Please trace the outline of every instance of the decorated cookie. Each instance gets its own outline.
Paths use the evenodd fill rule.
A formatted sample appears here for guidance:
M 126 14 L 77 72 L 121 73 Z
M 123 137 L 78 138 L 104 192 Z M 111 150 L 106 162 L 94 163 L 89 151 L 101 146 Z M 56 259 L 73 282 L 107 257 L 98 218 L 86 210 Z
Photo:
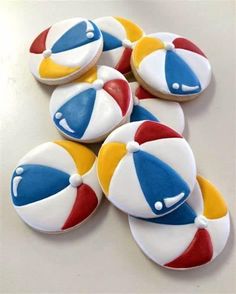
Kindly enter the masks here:
M 69 84 L 57 87 L 52 95 L 50 103 L 50 111 L 53 122 L 61 133 L 65 136 L 71 139 L 83 142 L 93 142 L 100 141 L 106 137 L 113 129 L 127 121 L 133 106 L 132 96 L 129 84 L 122 74 L 113 68 L 105 66 L 98 66 L 93 68 L 87 73 L 79 79 Z
M 62 21 L 55 24 L 43 31 L 33 42 L 30 48 L 30 68 L 32 73 L 36 79 L 45 84 L 54 85 L 65 83 L 71 81 L 75 78 L 80 76 L 95 65 L 102 52 L 103 41 L 101 33 L 97 26 L 92 21 L 82 18 L 74 18 Z
M 100 184 L 105 194 L 114 205 L 123 211 L 133 216 L 149 218 L 158 217 L 166 214 L 177 208 L 186 200 L 193 189 L 195 183 L 196 171 L 194 156 L 186 140 L 178 133 L 166 126 L 157 122 L 147 121 L 141 121 L 126 124 L 112 132 L 105 141 L 99 152 L 97 170 Z
M 37 230 L 50 233 L 61 232 L 77 227 L 89 217 L 95 210 L 100 202 L 102 195 L 96 176 L 96 157 L 92 151 L 80 144 L 68 141 L 58 141 L 54 142 L 50 142 L 40 145 L 24 156 L 20 161 L 12 176 L 11 187 L 11 195 L 14 206 L 18 214 L 28 225 Z
M 192 99 L 197 96 L 206 89 L 210 82 L 211 76 L 211 67 L 207 58 L 201 50 L 189 40 L 174 34 L 168 33 L 155 33 L 141 38 L 136 44 L 132 53 L 131 62 L 133 73 L 143 87 L 154 95 L 170 100 L 185 101 Z
M 219 191 L 207 180 L 199 176 L 198 180 L 192 193 L 188 200 L 177 209 L 169 214 L 160 218 L 148 219 L 138 219 L 133 217 L 129 217 L 130 229 L 135 240 L 145 254 L 156 263 L 162 266 L 172 269 L 181 270 L 197 267 L 208 263 L 221 253 L 228 239 L 230 228 L 229 215 L 226 204 Z
M 166 101 L 157 98 L 153 95 L 140 86 L 137 82 L 131 82 L 130 85 L 132 92 L 133 99 L 134 105 L 131 115 L 130 120 L 131 122 L 135 121 L 148 120 L 160 122 L 174 129 L 179 133 L 183 133 L 185 123 L 184 118 L 184 114 L 182 109 L 179 103 L 170 101 Z
M 93 21 L 98 26 L 102 33 L 104 42 L 103 48 L 103 52 L 99 60 L 99 64 L 111 66 L 119 71 L 124 74 L 128 74 L 131 70 L 130 63 L 130 59 L 134 43 L 143 36 L 143 32 L 141 28 L 131 21 L 120 17 L 102 17 Z

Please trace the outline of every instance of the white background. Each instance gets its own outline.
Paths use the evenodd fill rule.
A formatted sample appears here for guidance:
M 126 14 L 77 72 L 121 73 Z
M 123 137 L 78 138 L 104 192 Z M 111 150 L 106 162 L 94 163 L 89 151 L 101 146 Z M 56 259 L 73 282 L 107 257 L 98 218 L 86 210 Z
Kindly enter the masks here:
M 1 140 L 0 187 L 2 191 L 0 195 L 0 272 L 0 292 L 5 293 L 231 293 L 236 292 L 236 263 L 234 243 L 234 220 L 232 220 L 232 229 L 229 241 L 225 250 L 213 263 L 200 269 L 182 272 L 173 271 L 160 268 L 144 256 L 132 239 L 127 222 L 127 216 L 116 209 L 104 199 L 102 204 L 94 216 L 81 228 L 63 235 L 45 235 L 32 230 L 21 222 L 11 205 L 9 194 L 9 183 L 12 172 L 18 160 L 33 147 L 44 142 L 61 138 L 49 119 L 48 103 L 53 88 L 41 85 L 34 80 L 28 69 L 28 49 L 33 38 L 40 32 L 56 21 L 76 16 L 94 18 L 109 15 L 117 15 L 129 18 L 136 22 L 148 33 L 167 31 L 177 33 L 193 40 L 202 48 L 209 58 L 213 68 L 214 75 L 210 86 L 202 96 L 191 102 L 183 104 L 186 121 L 185 135 L 190 143 L 195 154 L 199 172 L 218 186 L 228 202 L 232 218 L 235 218 L 236 181 L 235 162 L 236 113 L 235 104 L 236 98 L 235 27 L 236 17 L 234 1 L 87 1 L 74 2 L 12 2 L 0 1 L 0 46 Z

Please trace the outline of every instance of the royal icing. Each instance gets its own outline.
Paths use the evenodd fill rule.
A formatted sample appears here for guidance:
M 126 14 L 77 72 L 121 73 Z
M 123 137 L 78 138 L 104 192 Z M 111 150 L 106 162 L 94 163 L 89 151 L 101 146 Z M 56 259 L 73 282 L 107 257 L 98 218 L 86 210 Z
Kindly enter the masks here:
M 128 82 L 121 73 L 111 67 L 103 66 L 98 66 L 93 68 L 83 76 L 69 84 L 57 87 L 53 93 L 50 102 L 50 109 L 51 117 L 55 125 L 60 132 L 67 137 L 76 140 L 84 142 L 91 142 L 100 141 L 106 137 L 112 130 L 126 121 L 131 112 L 133 104 L 131 91 Z
M 227 207 L 219 191 L 207 180 L 202 177 L 198 176 L 194 189 L 187 201 L 174 211 L 169 214 L 159 218 L 149 219 L 148 220 L 129 217 L 130 228 L 134 239 L 145 254 L 151 259 L 158 264 L 165 267 L 176 270 L 194 268 L 206 264 L 210 262 L 221 253 L 225 246 L 229 235 L 230 227 L 229 215 Z
M 169 33 L 156 33 L 144 37 L 138 41 L 133 51 L 131 59 L 134 72 L 141 81 L 143 81 L 142 85 L 150 90 L 150 92 L 158 92 L 164 99 L 166 95 L 168 96 L 179 96 L 183 98 L 189 96 L 196 96 L 206 89 L 210 82 L 211 78 L 211 67 L 207 58 L 201 50 L 189 40 L 177 35 Z
M 77 143 L 66 141 L 57 141 L 42 144 L 32 150 L 21 159 L 13 174 L 11 184 L 11 194 L 14 207 L 19 215 L 28 225 L 37 230 L 50 233 L 61 232 L 71 229 L 79 225 L 89 217 L 95 210 L 99 204 L 102 197 L 102 193 L 96 177 L 96 166 L 97 162 L 95 154 L 87 148 Z
M 124 74 L 128 74 L 131 70 L 130 65 L 130 59 L 134 43 L 143 36 L 143 32 L 141 28 L 134 23 L 129 20 L 119 17 L 113 17 L 112 16 L 99 18 L 94 20 L 94 23 L 98 26 L 102 33 L 104 42 L 103 52 L 99 60 L 99 64 L 103 65 L 107 65 L 112 67 Z
M 130 85 L 132 91 L 134 106 L 130 118 L 131 122 L 135 121 L 148 120 L 160 122 L 172 128 L 182 135 L 185 123 L 184 118 L 184 114 L 182 109 L 179 103 L 175 102 L 162 100 L 157 98 L 150 93 L 142 87 L 136 82 L 131 82 Z
M 128 214 L 139 217 L 152 218 L 166 214 L 180 206 L 188 197 L 193 189 L 195 183 L 196 171 L 194 156 L 186 140 L 178 133 L 166 126 L 157 122 L 149 121 L 139 121 L 123 125 L 111 133 L 104 142 L 99 152 L 97 171 L 100 184 L 107 198 L 117 207 Z
M 93 66 L 99 57 L 102 51 L 103 41 L 101 33 L 97 26 L 92 21 L 82 18 L 73 18 L 59 22 L 53 25 L 41 33 L 32 43 L 30 49 L 30 68 L 32 73 L 36 79 L 43 83 L 55 85 L 65 83 L 83 74 Z

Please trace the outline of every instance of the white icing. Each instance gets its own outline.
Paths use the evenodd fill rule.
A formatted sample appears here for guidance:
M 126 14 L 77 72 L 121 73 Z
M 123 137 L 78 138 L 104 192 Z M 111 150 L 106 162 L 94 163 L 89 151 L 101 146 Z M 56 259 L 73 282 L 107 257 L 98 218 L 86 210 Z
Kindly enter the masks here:
M 59 125 L 63 127 L 66 131 L 73 133 L 74 133 L 76 132 L 72 129 L 70 127 L 67 122 L 65 118 L 64 118 L 59 121 Z
M 122 45 L 126 48 L 132 48 L 132 46 L 133 46 L 131 41 L 127 39 L 125 39 L 122 41 Z
M 179 83 L 173 83 L 172 86 L 173 89 L 179 89 L 180 87 Z
M 69 179 L 69 181 L 72 187 L 76 187 L 75 188 L 79 186 L 83 183 L 82 177 L 77 173 L 72 175 L 71 175 Z
M 164 46 L 166 50 L 168 50 L 173 51 L 175 48 L 174 44 L 170 42 L 164 42 Z
M 197 215 L 203 215 L 203 209 L 204 211 L 203 203 L 203 199 L 201 190 L 199 185 L 197 181 L 196 180 L 194 188 L 189 197 L 187 201 L 188 205 L 195 211 Z
M 164 202 L 166 207 L 168 208 L 174 205 L 182 199 L 185 195 L 182 191 L 181 193 L 173 197 L 164 198 Z
M 47 49 L 43 51 L 43 57 L 45 58 L 50 57 L 52 53 L 50 49 Z
M 126 148 L 129 153 L 133 153 L 138 151 L 140 150 L 140 146 L 138 142 L 132 141 L 130 142 L 128 142 L 126 146 Z
M 187 92 L 192 91 L 200 88 L 198 87 L 200 86 L 189 86 L 182 84 L 182 91 Z
M 108 81 L 116 79 L 119 79 L 127 81 L 123 74 L 122 74 L 118 71 L 108 66 L 106 66 L 102 65 L 97 67 L 97 75 L 98 79 L 102 79 L 105 84 Z
M 164 207 L 163 206 L 162 202 L 158 201 L 157 201 L 154 206 L 156 206 L 154 207 L 158 210 L 160 210 Z
M 153 37 L 155 37 L 163 41 L 168 43 L 172 43 L 176 38 L 180 37 L 179 35 L 171 33 L 166 32 L 162 32 L 160 33 L 156 33 L 148 35 L 148 36 Z
M 101 65 L 109 66 L 113 68 L 115 68 L 117 66 L 124 51 L 124 47 L 122 46 L 114 49 L 113 50 L 103 51 L 98 61 L 98 64 Z
M 102 89 L 104 85 L 104 83 L 102 79 L 98 79 L 94 81 L 93 84 L 92 84 L 95 89 L 98 90 Z
M 17 191 L 19 184 L 22 179 L 22 177 L 20 176 L 15 176 L 13 180 L 12 186 L 13 192 L 13 194 L 16 198 L 18 193 Z
M 16 173 L 17 175 L 21 175 L 24 171 L 25 170 L 21 167 L 17 167 L 19 168 L 16 168 Z
M 57 112 L 55 115 L 56 120 L 57 119 L 61 119 L 62 117 L 62 113 L 61 112 Z
M 194 222 L 197 227 L 201 229 L 205 228 L 204 229 L 208 227 L 208 221 L 206 217 L 202 215 L 198 215 L 195 219 Z
M 90 39 L 94 37 L 94 33 L 92 32 L 87 32 L 86 36 L 88 36 L 86 37 Z
M 133 101 L 134 105 L 139 105 L 140 104 L 140 100 L 136 97 L 133 97 Z

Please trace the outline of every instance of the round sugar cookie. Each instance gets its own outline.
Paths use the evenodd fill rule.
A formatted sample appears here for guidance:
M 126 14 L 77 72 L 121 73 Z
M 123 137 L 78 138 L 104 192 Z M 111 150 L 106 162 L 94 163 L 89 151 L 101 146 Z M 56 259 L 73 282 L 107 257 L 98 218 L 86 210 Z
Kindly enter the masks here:
M 12 201 L 17 213 L 28 225 L 37 230 L 48 233 L 63 232 L 75 228 L 84 222 L 95 210 L 98 206 L 102 197 L 102 192 L 96 176 L 96 164 L 97 162 L 95 154 L 87 148 L 80 144 L 64 140 L 45 143 L 35 148 L 27 154 L 19 161 L 18 165 L 13 174 L 11 182 L 11 191 Z
M 134 106 L 130 118 L 131 122 L 135 121 L 148 120 L 160 122 L 170 127 L 176 131 L 181 134 L 183 133 L 185 123 L 183 111 L 179 103 L 172 101 L 164 101 L 163 99 L 159 99 L 140 86 L 137 82 L 131 82 L 130 85 L 132 93 Z
M 134 43 L 144 35 L 143 30 L 137 25 L 131 21 L 127 19 L 120 17 L 113 17 L 110 16 L 106 17 L 102 17 L 94 20 L 94 23 L 98 26 L 102 33 L 104 45 L 103 46 L 103 52 L 98 62 L 99 64 L 103 65 L 107 65 L 112 67 L 124 74 L 131 72 L 130 61 L 132 50 Z
M 154 95 L 168 100 L 185 101 L 195 98 L 207 88 L 211 79 L 211 66 L 206 56 L 198 47 L 189 40 L 175 34 L 167 33 L 155 33 L 141 38 L 136 44 L 133 50 L 131 58 L 131 64 L 133 72 L 136 78 L 142 86 Z
M 175 209 L 186 200 L 194 187 L 196 175 L 196 170 L 194 157 L 190 147 L 184 138 L 178 133 L 166 126 L 157 122 L 149 121 L 139 121 L 126 124 L 112 132 L 107 138 L 103 144 L 99 152 L 97 170 L 99 181 L 104 193 L 107 197 L 116 207 L 129 214 L 138 217 L 151 218 L 161 216 L 170 212 Z
M 51 85 L 56 85 L 66 83 L 81 75 L 94 66 L 101 54 L 103 45 L 103 41 L 101 33 L 97 26 L 92 21 L 78 17 L 76 18 L 68 19 L 57 23 L 48 28 L 38 35 L 31 45 L 30 50 L 30 68 L 32 73 L 36 79 L 43 83 Z
M 126 122 L 132 110 L 133 103 L 131 90 L 127 81 L 121 73 L 111 67 L 103 66 L 96 66 L 80 78 L 69 84 L 63 85 L 56 88 L 53 93 L 50 102 L 50 111 L 52 120 L 59 131 L 65 136 L 73 140 L 89 143 L 103 140 L 113 129 Z
M 230 222 L 228 210 L 225 201 L 216 187 L 207 180 L 202 177 L 198 176 L 196 185 L 189 199 L 177 209 L 169 214 L 160 218 L 149 219 L 147 220 L 129 217 L 130 228 L 134 239 L 145 254 L 156 263 L 160 265 L 171 269 L 180 270 L 195 268 L 209 263 L 221 253 L 225 246 L 230 232 Z

